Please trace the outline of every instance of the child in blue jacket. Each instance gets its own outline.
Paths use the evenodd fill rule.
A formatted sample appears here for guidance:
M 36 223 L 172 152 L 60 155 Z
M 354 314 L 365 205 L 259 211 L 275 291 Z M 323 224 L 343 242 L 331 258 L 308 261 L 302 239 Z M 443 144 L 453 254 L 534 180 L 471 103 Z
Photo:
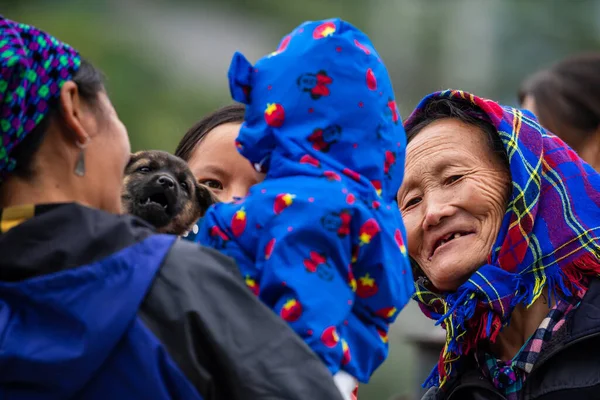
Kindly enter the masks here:
M 341 370 L 362 382 L 367 382 L 373 372 L 386 357 L 388 328 L 413 293 L 413 281 L 404 241 L 404 227 L 395 200 L 403 175 L 406 140 L 387 70 L 367 36 L 348 23 L 335 19 L 302 24 L 283 39 L 277 50 L 252 65 L 238 52 L 234 55 L 229 72 L 230 90 L 234 99 L 246 104 L 246 116 L 236 143 L 239 150 L 260 172 L 266 173 L 265 181 L 251 188 L 248 196 L 233 203 L 216 205 L 206 214 L 197 240 L 235 258 L 249 288 L 285 320 L 323 360 L 334 375 Z

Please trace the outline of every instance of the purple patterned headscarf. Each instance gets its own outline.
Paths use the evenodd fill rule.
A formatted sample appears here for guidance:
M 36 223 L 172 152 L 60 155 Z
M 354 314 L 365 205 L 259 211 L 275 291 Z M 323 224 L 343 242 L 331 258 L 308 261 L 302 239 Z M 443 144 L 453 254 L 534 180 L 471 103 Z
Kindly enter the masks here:
M 15 160 L 10 156 L 15 147 L 31 132 L 47 113 L 51 102 L 59 97 L 61 86 L 72 77 L 79 68 L 81 60 L 77 51 L 46 33 L 31 26 L 13 21 L 0 16 L 0 181 L 15 168 Z

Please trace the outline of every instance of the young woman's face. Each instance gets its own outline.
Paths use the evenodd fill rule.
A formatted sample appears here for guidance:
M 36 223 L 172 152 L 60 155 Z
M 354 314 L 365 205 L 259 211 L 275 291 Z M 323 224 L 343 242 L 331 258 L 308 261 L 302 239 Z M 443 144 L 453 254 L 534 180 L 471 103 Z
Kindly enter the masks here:
M 249 161 L 239 154 L 235 146 L 235 140 L 238 134 L 241 124 L 237 123 L 228 123 L 216 127 L 208 133 L 193 152 L 188 163 L 198 182 L 211 188 L 219 201 L 228 202 L 237 197 L 242 197 L 246 196 L 250 187 L 262 180 Z

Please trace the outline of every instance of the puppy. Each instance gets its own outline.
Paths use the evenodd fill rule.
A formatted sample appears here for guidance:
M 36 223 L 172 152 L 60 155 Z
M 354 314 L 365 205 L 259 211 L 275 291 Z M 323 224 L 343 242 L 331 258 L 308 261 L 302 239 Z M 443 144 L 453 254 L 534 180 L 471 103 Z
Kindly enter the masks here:
M 159 233 L 166 233 L 180 236 L 186 233 L 200 217 L 202 217 L 208 208 L 215 200 L 209 189 L 197 183 L 186 162 L 179 158 L 166 152 L 165 151 L 140 151 L 132 155 L 125 171 L 122 193 L 122 202 L 123 210 L 144 220 L 154 226 Z

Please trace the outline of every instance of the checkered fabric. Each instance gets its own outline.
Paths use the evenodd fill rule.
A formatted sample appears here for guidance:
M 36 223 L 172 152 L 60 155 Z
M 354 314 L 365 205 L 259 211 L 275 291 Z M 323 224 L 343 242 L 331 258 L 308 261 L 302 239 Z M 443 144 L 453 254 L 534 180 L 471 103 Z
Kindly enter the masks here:
M 0 16 L 0 182 L 7 173 L 15 169 L 16 162 L 10 156 L 11 152 L 42 119 L 48 112 L 50 102 L 59 97 L 61 86 L 73 76 L 80 66 L 80 57 L 76 50 L 44 32 L 28 25 L 12 21 Z
M 549 288 L 551 300 L 557 298 L 570 299 L 575 291 L 583 288 L 587 276 L 597 276 L 600 270 L 598 256 L 600 249 L 600 176 L 561 140 L 541 127 L 533 114 L 523 110 L 501 106 L 492 101 L 458 90 L 447 90 L 431 94 L 423 99 L 405 124 L 407 130 L 420 121 L 424 107 L 434 99 L 444 98 L 471 104 L 484 113 L 478 118 L 484 118 L 497 129 L 508 157 L 512 182 L 512 193 L 496 240 L 486 264 L 479 268 L 468 281 L 452 293 L 435 293 L 418 281 L 415 297 L 426 315 L 438 321 L 446 329 L 446 342 L 437 365 L 425 384 L 443 386 L 466 354 L 472 352 L 480 340 L 494 341 L 503 326 L 508 324 L 513 309 L 519 304 L 530 305 L 541 295 L 545 288 Z
M 518 400 L 520 392 L 527 377 L 532 370 L 544 347 L 551 339 L 554 333 L 560 330 L 564 325 L 566 320 L 571 313 L 576 310 L 587 290 L 579 290 L 577 295 L 568 300 L 559 300 L 554 306 L 535 332 L 511 361 L 503 361 L 496 358 L 486 351 L 478 351 L 476 357 L 483 374 L 489 378 L 497 389 L 509 400 Z

